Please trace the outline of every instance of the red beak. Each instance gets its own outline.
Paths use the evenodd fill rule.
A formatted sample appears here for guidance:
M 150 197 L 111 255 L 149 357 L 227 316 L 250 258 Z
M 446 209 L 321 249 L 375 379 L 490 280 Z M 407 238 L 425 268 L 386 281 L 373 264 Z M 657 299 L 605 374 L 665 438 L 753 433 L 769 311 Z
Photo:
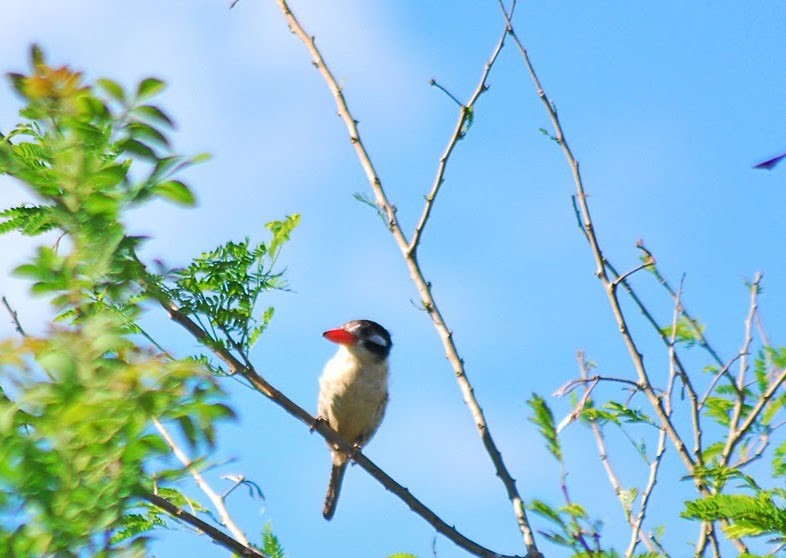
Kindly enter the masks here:
M 357 341 L 357 337 L 343 329 L 335 329 L 329 330 L 323 333 L 323 337 L 327 339 L 332 342 L 344 345 L 354 345 Z

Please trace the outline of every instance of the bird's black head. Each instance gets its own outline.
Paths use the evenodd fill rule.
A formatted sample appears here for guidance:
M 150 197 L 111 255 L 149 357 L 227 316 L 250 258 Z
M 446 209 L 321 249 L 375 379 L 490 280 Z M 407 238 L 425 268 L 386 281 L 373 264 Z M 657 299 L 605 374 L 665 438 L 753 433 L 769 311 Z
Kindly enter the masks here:
M 387 358 L 392 347 L 392 343 L 390 333 L 383 327 L 374 321 L 368 320 L 354 320 L 346 323 L 340 328 L 327 331 L 322 335 L 329 340 L 344 345 L 351 345 L 360 346 L 380 359 L 383 360 Z
M 353 334 L 358 339 L 357 344 L 362 346 L 370 352 L 384 359 L 388 356 L 392 347 L 392 342 L 390 334 L 386 329 L 374 321 L 368 320 L 355 320 L 344 324 L 343 328 Z

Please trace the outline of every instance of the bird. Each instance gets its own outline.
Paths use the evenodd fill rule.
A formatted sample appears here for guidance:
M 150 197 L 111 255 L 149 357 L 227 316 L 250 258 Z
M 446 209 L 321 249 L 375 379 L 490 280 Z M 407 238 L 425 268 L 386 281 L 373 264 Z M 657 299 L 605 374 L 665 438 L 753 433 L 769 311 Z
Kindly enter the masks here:
M 752 168 L 756 169 L 771 170 L 780 162 L 786 158 L 786 152 L 779 155 L 757 164 Z
M 388 382 L 389 372 L 388 359 L 392 346 L 391 335 L 386 329 L 374 321 L 362 319 L 350 321 L 338 328 L 325 331 L 323 337 L 339 346 L 337 352 L 326 364 L 319 380 L 318 420 L 324 420 L 348 442 L 359 448 L 366 444 L 376 432 L 383 418 L 388 400 Z M 327 521 L 333 518 L 349 456 L 328 442 L 331 451 L 332 468 L 322 515 Z

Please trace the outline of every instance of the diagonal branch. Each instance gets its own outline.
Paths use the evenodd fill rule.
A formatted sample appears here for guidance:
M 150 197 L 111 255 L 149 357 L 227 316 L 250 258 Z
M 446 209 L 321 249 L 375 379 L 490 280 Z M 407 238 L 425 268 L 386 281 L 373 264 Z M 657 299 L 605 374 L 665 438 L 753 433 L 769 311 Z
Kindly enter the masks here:
M 227 509 L 223 498 L 216 493 L 203 477 L 198 469 L 194 467 L 193 463 L 177 444 L 163 424 L 158 419 L 154 417 L 152 421 L 164 440 L 178 459 L 186 468 L 200 488 L 210 500 L 217 511 L 222 524 L 226 526 L 236 540 L 246 547 L 249 547 L 249 541 L 243 532 L 237 525 L 232 518 Z
M 238 555 L 259 558 L 269 558 L 266 554 L 252 547 L 242 544 L 215 527 L 172 503 L 168 500 L 158 495 L 151 492 L 146 492 L 141 495 L 141 497 L 170 515 L 202 531 L 218 544 Z
M 556 138 L 571 168 L 577 191 L 577 197 L 583 225 L 595 260 L 596 268 L 595 274 L 602 282 L 621 335 L 630 355 L 639 378 L 640 387 L 646 395 L 689 471 L 693 472 L 695 464 L 684 442 L 677 431 L 657 395 L 644 365 L 643 358 L 630 332 L 617 295 L 617 284 L 608 275 L 604 256 L 595 232 L 578 163 L 571 150 L 564 135 L 555 107 L 544 91 L 526 50 L 516 34 L 504 5 L 501 0 L 499 4 L 508 27 L 508 31 L 516 44 L 536 88 L 538 95 L 544 104 L 555 131 Z
M 474 107 L 477 101 L 484 92 L 488 90 L 487 79 L 494 64 L 505 43 L 508 30 L 504 30 L 491 56 L 485 66 L 477 87 L 466 105 L 461 105 L 458 119 L 448 143 L 439 161 L 437 172 L 431 191 L 426 197 L 426 202 L 420 219 L 414 230 L 408 249 L 407 255 L 413 255 L 417 250 L 423 232 L 432 210 L 437 195 L 444 180 L 444 176 L 449 159 L 456 145 L 464 136 L 473 116 Z M 436 83 L 432 79 L 432 84 Z
M 625 518 L 632 530 L 630 547 L 626 557 L 631 556 L 639 538 L 653 555 L 656 551 L 655 545 L 642 533 L 640 529 L 646 507 L 646 501 L 642 499 L 642 510 L 635 521 L 631 511 L 632 501 L 628 503 L 626 494 L 619 477 L 609 458 L 603 430 L 596 420 L 589 420 L 590 426 L 593 432 L 598 450 L 599 458 L 606 472 L 607 477 L 622 508 Z M 585 382 L 584 386 L 585 394 L 583 399 L 588 399 L 592 389 L 587 383 L 590 366 L 586 360 L 583 351 L 579 351 L 577 356 L 581 375 Z
M 285 0 L 276 0 L 287 21 L 290 30 L 303 42 L 310 54 L 314 63 L 334 97 L 339 115 L 344 122 L 354 149 L 376 198 L 377 204 L 386 218 L 388 227 L 401 251 L 413 282 L 420 296 L 424 308 L 430 316 L 441 339 L 448 359 L 453 369 L 464 400 L 470 411 L 482 441 L 512 504 L 519 528 L 530 556 L 540 556 L 528 521 L 524 504 L 513 479 L 491 434 L 484 414 L 475 396 L 473 388 L 467 376 L 463 361 L 454 342 L 452 332 L 447 325 L 431 292 L 431 283 L 426 280 L 417 260 L 415 251 L 411 248 L 396 216 L 396 209 L 388 200 L 379 177 L 360 137 L 356 121 L 351 114 L 339 85 L 316 45 L 314 38 L 307 33 L 290 9 Z M 465 110 L 460 117 L 467 118 Z M 441 181 L 438 174 L 437 185 Z
M 10 316 L 16 332 L 22 337 L 26 337 L 26 333 L 21 324 L 19 320 L 17 312 L 13 309 L 5 296 L 2 296 L 2 304 L 5 308 Z
M 211 337 L 192 320 L 180 311 L 176 304 L 163 293 L 154 284 L 144 284 L 147 294 L 159 303 L 173 321 L 188 331 L 196 340 L 209 349 L 228 366 L 230 375 L 239 374 L 249 381 L 254 388 L 291 415 L 319 434 L 329 443 L 351 457 L 355 462 L 388 490 L 396 495 L 416 513 L 429 523 L 438 532 L 468 552 L 482 558 L 520 558 L 504 555 L 491 551 L 468 538 L 449 525 L 409 492 L 408 489 L 398 483 L 349 442 L 344 439 L 324 421 L 319 421 L 268 382 L 251 366 L 246 365 L 224 348 L 211 343 Z
M 651 271 L 655 277 L 657 282 L 664 288 L 675 301 L 680 300 L 680 305 L 681 315 L 687 319 L 699 344 L 713 359 L 720 368 L 723 377 L 727 379 L 731 387 L 739 397 L 740 393 L 734 378 L 728 370 L 728 365 L 724 365 L 723 361 L 717 352 L 709 342 L 698 320 L 692 316 L 685 307 L 677 293 L 666 278 L 662 274 L 657 266 L 653 264 Z M 648 257 L 654 260 L 651 252 L 640 240 L 636 246 Z M 687 380 L 687 375 L 679 362 L 678 364 L 682 370 L 683 381 Z
M 723 453 L 724 462 L 728 462 L 733 447 L 735 442 L 735 436 L 742 435 L 743 431 L 738 430 L 739 425 L 745 404 L 745 397 L 746 393 L 745 389 L 746 375 L 748 368 L 748 358 L 752 341 L 752 330 L 754 317 L 757 311 L 758 303 L 758 295 L 760 291 L 760 284 L 762 277 L 761 273 L 757 273 L 750 287 L 750 300 L 749 311 L 745 323 L 745 334 L 744 341 L 739 353 L 740 357 L 738 378 L 737 379 L 738 394 L 735 402 L 729 427 L 729 435 Z
M 506 9 L 503 0 L 498 0 L 508 31 L 516 45 L 539 96 L 545 107 L 552 124 L 556 138 L 570 167 L 577 192 L 576 197 L 579 207 L 582 222 L 596 266 L 595 274 L 603 285 L 616 323 L 637 374 L 640 386 L 686 468 L 691 476 L 698 491 L 703 495 L 709 495 L 710 491 L 700 477 L 695 475 L 696 463 L 684 440 L 675 427 L 672 418 L 654 389 L 642 356 L 631 333 L 618 296 L 618 283 L 609 277 L 606 262 L 595 231 L 578 162 L 568 144 L 555 106 L 546 94 L 543 88 L 525 47 L 514 30 L 510 15 Z M 708 539 L 713 548 L 717 548 L 717 537 L 714 526 L 709 524 L 702 542 Z M 747 546 L 738 538 L 731 537 L 731 541 L 740 552 L 747 552 Z

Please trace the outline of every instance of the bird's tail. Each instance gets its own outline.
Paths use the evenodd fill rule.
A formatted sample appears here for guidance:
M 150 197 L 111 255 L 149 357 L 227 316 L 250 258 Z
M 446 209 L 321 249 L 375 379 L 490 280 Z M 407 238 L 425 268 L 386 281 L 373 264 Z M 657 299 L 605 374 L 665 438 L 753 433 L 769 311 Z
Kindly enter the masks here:
M 326 520 L 331 520 L 334 514 L 347 465 L 347 461 L 344 461 L 340 464 L 333 464 L 330 477 L 329 484 L 323 508 L 323 515 Z

